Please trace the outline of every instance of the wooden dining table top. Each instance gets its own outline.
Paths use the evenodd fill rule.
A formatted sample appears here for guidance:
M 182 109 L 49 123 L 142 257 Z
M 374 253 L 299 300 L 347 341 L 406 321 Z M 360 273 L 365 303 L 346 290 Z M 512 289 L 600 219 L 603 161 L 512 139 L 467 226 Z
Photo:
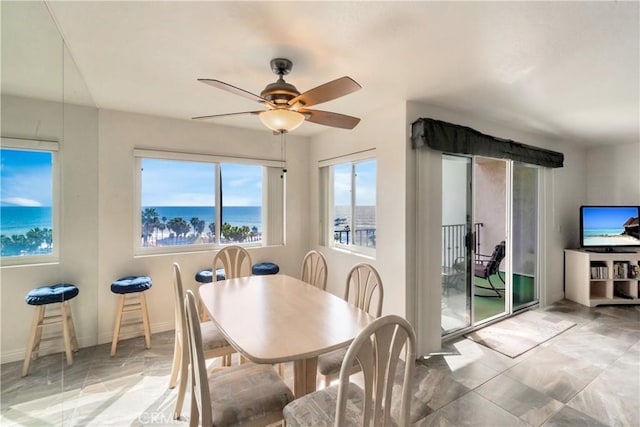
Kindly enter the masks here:
M 314 358 L 323 353 L 348 345 L 360 331 L 375 319 L 364 311 L 338 297 L 295 278 L 281 274 L 228 279 L 199 286 L 199 293 L 205 309 L 232 346 L 253 362 L 270 364 Z

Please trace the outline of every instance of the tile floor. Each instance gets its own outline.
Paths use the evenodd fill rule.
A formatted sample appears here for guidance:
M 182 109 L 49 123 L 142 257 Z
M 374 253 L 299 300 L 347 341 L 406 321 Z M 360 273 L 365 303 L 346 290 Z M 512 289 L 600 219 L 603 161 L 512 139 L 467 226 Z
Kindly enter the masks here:
M 444 345 L 443 353 L 418 362 L 415 375 L 412 415 L 418 426 L 640 426 L 640 306 L 610 306 L 589 308 L 565 301 L 544 309 L 576 323 L 573 328 L 514 359 L 510 358 L 462 337 Z M 145 350 L 143 337 L 122 341 L 114 358 L 109 357 L 110 344 L 81 349 L 70 368 L 65 367 L 62 354 L 45 356 L 33 363 L 29 377 L 20 378 L 21 361 L 1 365 L 0 426 L 175 426 L 188 424 L 188 398 L 182 420 L 170 419 L 177 390 L 167 390 L 173 347 L 173 333 L 165 332 L 153 335 L 151 350 Z M 292 367 L 287 365 L 287 381 L 291 384 Z

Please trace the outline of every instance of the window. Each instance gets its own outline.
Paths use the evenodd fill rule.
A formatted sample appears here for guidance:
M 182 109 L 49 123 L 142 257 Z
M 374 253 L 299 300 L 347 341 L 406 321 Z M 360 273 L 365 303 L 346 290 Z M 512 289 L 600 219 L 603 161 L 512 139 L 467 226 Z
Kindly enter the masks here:
M 283 183 L 278 170 L 266 161 L 261 162 L 210 156 L 135 150 L 139 168 L 139 207 L 136 211 L 139 232 L 137 243 L 138 253 L 169 252 L 199 249 L 210 249 L 217 246 L 230 244 L 251 245 L 282 244 L 282 237 L 276 232 L 271 233 L 269 241 L 265 238 L 267 219 L 274 216 L 282 220 L 282 197 Z M 264 193 L 265 181 L 274 180 L 274 185 L 268 187 L 273 195 L 273 201 Z
M 321 174 L 328 187 L 327 198 L 328 213 L 329 217 L 325 222 L 328 226 L 329 242 L 335 246 L 357 251 L 369 252 L 376 248 L 376 160 L 368 158 L 360 159 L 356 155 L 354 161 L 337 162 L 321 168 Z M 370 152 L 363 153 L 370 156 Z
M 58 144 L 53 142 L 5 139 L 3 138 L 0 150 L 0 211 L 1 218 L 0 225 L 1 254 L 3 265 L 19 264 L 37 262 L 50 262 L 56 258 L 58 245 L 57 236 L 57 154 Z

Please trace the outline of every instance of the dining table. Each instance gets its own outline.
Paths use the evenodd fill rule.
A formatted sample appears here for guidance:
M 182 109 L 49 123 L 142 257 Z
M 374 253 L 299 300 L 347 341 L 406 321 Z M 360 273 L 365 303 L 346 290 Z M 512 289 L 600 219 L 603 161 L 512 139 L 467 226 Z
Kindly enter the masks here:
M 361 330 L 375 319 L 369 314 L 335 295 L 290 276 L 282 274 L 270 275 L 257 275 L 231 279 L 204 284 L 199 287 L 199 295 L 204 308 L 231 345 L 243 356 L 254 363 L 275 364 L 292 361 L 294 368 L 294 396 L 300 397 L 316 390 L 317 356 L 349 345 Z

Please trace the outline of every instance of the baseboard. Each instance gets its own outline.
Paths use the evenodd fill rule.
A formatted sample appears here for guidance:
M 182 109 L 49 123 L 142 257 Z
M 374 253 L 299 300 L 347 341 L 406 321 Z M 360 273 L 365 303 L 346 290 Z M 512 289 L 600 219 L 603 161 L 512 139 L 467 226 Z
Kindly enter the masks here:
M 101 334 L 98 338 L 86 336 L 84 337 L 77 337 L 80 349 L 106 343 L 111 343 L 112 339 L 112 332 Z M 0 364 L 2 364 L 24 360 L 25 353 L 26 349 L 24 347 L 19 349 L 4 351 L 0 354 Z M 59 342 L 43 342 L 39 354 L 41 356 L 64 352 L 64 345 L 61 338 Z M 151 324 L 151 330 L 152 334 L 168 331 L 174 329 L 174 321 Z M 140 335 L 130 335 L 131 338 Z M 126 337 L 124 339 L 130 338 Z

